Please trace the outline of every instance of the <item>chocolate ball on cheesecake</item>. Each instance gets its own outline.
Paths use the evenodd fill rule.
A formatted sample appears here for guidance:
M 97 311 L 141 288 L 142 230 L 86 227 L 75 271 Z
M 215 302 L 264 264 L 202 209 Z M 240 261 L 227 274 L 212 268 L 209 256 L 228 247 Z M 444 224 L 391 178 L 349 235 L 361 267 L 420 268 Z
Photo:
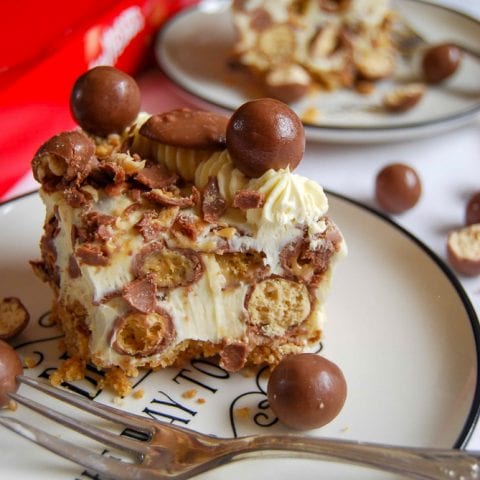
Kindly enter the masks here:
M 249 177 L 259 177 L 270 169 L 278 170 L 288 168 L 295 169 L 302 159 L 305 148 L 305 137 L 302 123 L 298 116 L 285 104 L 277 100 L 266 98 L 251 101 L 244 104 L 235 111 L 228 124 L 226 140 L 229 153 L 236 168 Z
M 103 136 L 114 133 L 120 133 L 133 122 L 139 113 L 141 100 L 139 87 L 133 78 L 127 74 L 113 67 L 107 66 L 99 66 L 88 71 L 78 78 L 73 87 L 70 99 L 70 106 L 73 117 L 84 130 L 94 135 Z

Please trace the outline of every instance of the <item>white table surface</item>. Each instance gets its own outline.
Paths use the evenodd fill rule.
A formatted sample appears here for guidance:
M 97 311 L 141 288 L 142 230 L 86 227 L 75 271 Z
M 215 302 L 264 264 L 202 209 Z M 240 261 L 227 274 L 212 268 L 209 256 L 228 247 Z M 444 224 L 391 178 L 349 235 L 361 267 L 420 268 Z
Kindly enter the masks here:
M 392 218 L 412 233 L 431 248 L 440 258 L 445 259 L 447 233 L 452 229 L 463 225 L 466 203 L 471 194 L 480 190 L 480 117 L 467 125 L 437 136 L 398 143 L 358 145 L 330 144 L 308 141 L 305 157 L 296 172 L 316 180 L 325 188 L 352 198 L 372 207 L 376 207 L 373 195 L 375 176 L 383 165 L 400 161 L 413 166 L 422 178 L 423 192 L 420 202 L 415 208 L 401 215 L 397 215 Z M 139 78 L 143 96 L 143 107 L 146 111 L 158 112 L 181 106 L 196 106 L 196 100 L 181 92 L 157 71 L 150 71 Z M 437 2 L 457 9 L 480 19 L 480 0 L 437 0 Z M 459 276 L 460 280 L 480 317 L 480 278 L 467 278 Z M 39 187 L 28 173 L 3 199 L 8 199 Z M 480 426 L 478 426 L 469 443 L 469 448 L 480 449 Z

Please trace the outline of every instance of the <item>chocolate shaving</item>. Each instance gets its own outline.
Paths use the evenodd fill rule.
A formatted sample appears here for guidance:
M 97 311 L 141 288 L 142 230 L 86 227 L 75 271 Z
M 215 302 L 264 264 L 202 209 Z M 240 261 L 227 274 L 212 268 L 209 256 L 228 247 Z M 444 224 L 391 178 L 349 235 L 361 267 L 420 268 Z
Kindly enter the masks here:
M 106 266 L 109 262 L 109 258 L 101 248 L 100 246 L 95 244 L 89 243 L 84 243 L 76 248 L 75 253 L 82 263 L 94 266 Z
M 48 281 L 53 281 L 54 285 L 60 286 L 60 278 L 58 266 L 56 266 L 57 256 L 57 252 L 54 240 L 60 231 L 59 223 L 57 218 L 54 214 L 46 223 L 44 227 L 44 234 L 40 241 L 40 248 L 43 264 L 42 266 L 38 265 L 37 273 L 43 270 Z M 43 273 L 39 276 L 43 277 Z
M 185 215 L 178 215 L 172 227 L 173 230 L 179 232 L 183 235 L 192 240 L 196 240 L 200 231 L 200 229 L 196 221 L 192 217 Z
M 82 218 L 84 228 L 83 233 L 80 229 L 77 233 L 83 237 L 84 241 L 93 241 L 97 240 L 101 242 L 107 242 L 113 235 L 111 228 L 116 223 L 116 217 L 96 211 L 91 211 L 81 215 L 81 220 Z
M 134 178 L 137 181 L 143 185 L 151 189 L 159 189 L 170 186 L 176 183 L 179 177 L 176 173 L 169 171 L 164 165 L 158 164 L 151 164 L 142 169 Z
M 151 313 L 155 311 L 156 305 L 156 284 L 151 274 L 144 277 L 146 278 L 136 279 L 124 286 L 122 296 L 129 304 L 129 305 L 143 313 Z
M 81 190 L 74 186 L 72 187 L 67 187 L 63 192 L 66 203 L 73 208 L 80 208 L 92 203 L 93 199 L 90 193 Z
M 163 206 L 177 206 L 181 208 L 186 208 L 191 207 L 197 204 L 199 200 L 200 196 L 198 189 L 194 186 L 192 186 L 192 190 L 190 196 L 181 196 L 180 191 L 172 191 L 160 189 L 154 189 L 149 192 L 145 192 L 142 196 L 153 203 Z
M 217 178 L 212 176 L 208 180 L 207 184 L 203 191 L 201 206 L 203 220 L 209 223 L 215 223 L 223 214 L 227 208 L 226 200 L 222 197 L 219 190 Z
M 70 277 L 70 278 L 75 279 L 80 277 L 81 275 L 81 271 L 79 267 L 78 263 L 74 255 L 71 254 L 69 257 L 68 266 L 67 270 Z
M 135 226 L 143 237 L 146 242 L 149 242 L 157 238 L 159 233 L 164 229 L 159 223 L 155 221 L 159 216 L 154 212 L 146 212 L 141 219 Z
M 280 261 L 283 268 L 290 276 L 298 277 L 307 282 L 314 281 L 320 277 L 329 267 L 331 257 L 339 248 L 342 239 L 341 235 L 335 225 L 326 219 L 327 226 L 326 230 L 316 237 L 317 242 L 319 240 L 320 245 L 312 250 L 310 241 L 302 237 L 284 247 L 280 254 Z
M 119 164 L 112 162 L 100 162 L 97 167 L 93 169 L 88 178 L 88 179 L 93 186 L 97 188 L 102 188 L 112 184 L 117 186 L 123 184 L 126 179 L 126 174 L 123 168 Z
M 251 190 L 242 190 L 235 193 L 232 204 L 234 208 L 239 208 L 245 210 L 255 208 L 260 208 L 264 205 L 265 199 L 264 195 L 260 192 L 255 191 Z

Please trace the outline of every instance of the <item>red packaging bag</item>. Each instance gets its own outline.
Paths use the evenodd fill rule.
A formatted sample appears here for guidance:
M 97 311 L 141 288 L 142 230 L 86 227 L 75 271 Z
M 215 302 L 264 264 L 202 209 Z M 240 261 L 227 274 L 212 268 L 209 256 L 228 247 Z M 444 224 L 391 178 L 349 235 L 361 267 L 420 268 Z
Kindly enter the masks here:
M 29 169 L 31 160 L 41 144 L 55 134 L 76 127 L 68 108 L 70 92 L 76 78 L 86 70 L 97 65 L 113 65 L 131 74 L 135 73 L 151 59 L 151 46 L 160 25 L 171 15 L 194 2 L 186 0 L 109 0 L 80 2 L 73 12 L 69 4 L 55 0 L 48 2 L 27 1 L 15 2 L 16 8 L 10 7 L 0 24 L 2 48 L 7 54 L 0 54 L 0 199 Z M 6 48 L 17 39 L 18 52 Z M 24 16 L 18 13 L 28 11 L 33 15 Z

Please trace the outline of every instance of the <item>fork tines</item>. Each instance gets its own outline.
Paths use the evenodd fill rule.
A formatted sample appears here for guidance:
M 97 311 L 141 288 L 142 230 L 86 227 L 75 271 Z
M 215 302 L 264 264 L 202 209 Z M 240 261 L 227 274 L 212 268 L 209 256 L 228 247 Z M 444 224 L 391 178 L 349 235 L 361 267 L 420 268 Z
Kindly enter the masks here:
M 135 464 L 128 464 L 93 452 L 85 448 L 68 442 L 12 417 L 0 416 L 0 424 L 28 439 L 54 452 L 87 468 L 100 473 L 107 478 L 128 479 L 133 478 Z M 84 423 L 16 393 L 11 393 L 10 397 L 17 402 L 62 425 L 102 443 L 134 455 L 137 461 L 141 462 L 143 457 L 146 453 L 148 442 L 143 442 L 112 433 L 89 424 Z M 125 427 L 152 436 L 153 430 L 148 419 L 129 413 L 92 401 L 25 376 L 17 376 L 18 381 L 57 399 L 65 402 L 91 414 L 98 416 Z

